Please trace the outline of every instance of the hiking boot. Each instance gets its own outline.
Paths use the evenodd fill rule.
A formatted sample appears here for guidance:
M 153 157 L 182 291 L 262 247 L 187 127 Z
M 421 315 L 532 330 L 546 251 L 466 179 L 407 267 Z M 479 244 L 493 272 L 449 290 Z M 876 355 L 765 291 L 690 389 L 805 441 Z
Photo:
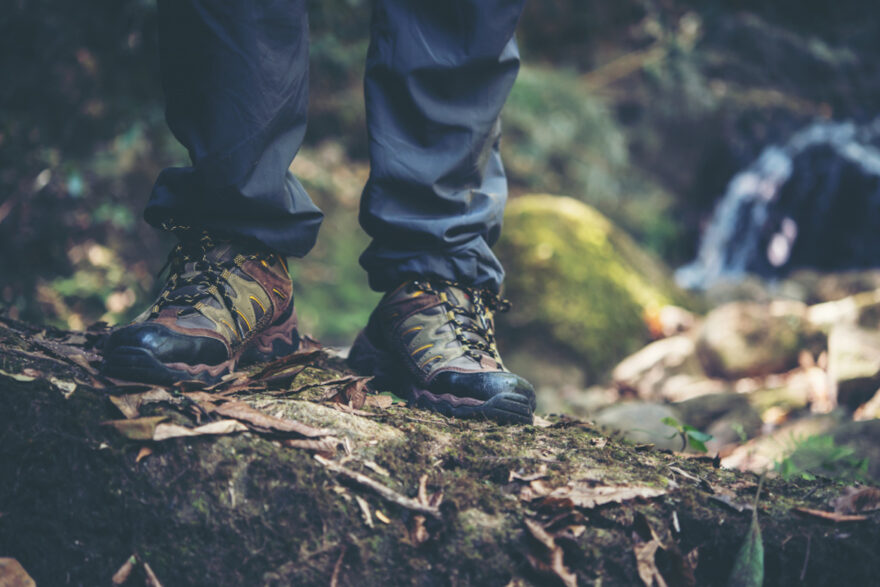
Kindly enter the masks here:
M 181 380 L 198 380 L 213 384 L 240 365 L 270 360 L 296 351 L 299 343 L 291 282 L 284 259 L 280 255 L 251 246 L 217 241 L 204 233 L 182 232 L 181 241 L 171 252 L 168 259 L 169 276 L 161 293 L 153 305 L 132 323 L 112 332 L 104 344 L 104 373 L 113 377 L 165 385 Z
M 404 284 L 385 296 L 371 315 L 367 326 L 358 336 L 349 355 L 349 365 L 362 374 L 375 376 L 372 385 L 379 389 L 392 391 L 419 407 L 439 412 L 447 416 L 463 418 L 486 418 L 505 423 L 532 423 L 535 404 L 534 390 L 526 380 L 508 371 L 503 365 L 495 343 L 493 312 L 505 309 L 510 305 L 487 291 L 478 291 L 449 282 L 437 280 L 417 281 Z

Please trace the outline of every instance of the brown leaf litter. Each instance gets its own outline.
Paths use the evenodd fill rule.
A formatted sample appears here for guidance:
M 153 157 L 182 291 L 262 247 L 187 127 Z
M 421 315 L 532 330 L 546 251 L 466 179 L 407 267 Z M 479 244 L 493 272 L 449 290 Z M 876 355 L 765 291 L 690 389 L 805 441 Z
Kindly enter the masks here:
M 529 534 L 536 544 L 532 551 L 526 553 L 526 558 L 533 569 L 542 574 L 554 576 L 567 587 L 577 587 L 577 577 L 564 562 L 564 552 L 554 536 L 549 533 L 538 521 L 526 518 L 524 523 Z

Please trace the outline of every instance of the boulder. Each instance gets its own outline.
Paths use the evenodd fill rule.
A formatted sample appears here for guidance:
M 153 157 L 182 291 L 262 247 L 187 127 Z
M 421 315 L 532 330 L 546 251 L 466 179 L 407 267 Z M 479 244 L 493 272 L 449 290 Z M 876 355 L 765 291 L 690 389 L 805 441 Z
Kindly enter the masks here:
M 617 433 L 630 442 L 639 443 L 651 443 L 658 449 L 673 450 L 679 450 L 683 449 L 681 440 L 676 433 L 676 430 L 662 421 L 669 417 L 679 422 L 681 414 L 673 407 L 661 404 L 642 402 L 624 402 L 604 409 L 597 413 L 594 419 L 596 423 L 606 431 Z
M 811 324 L 820 329 L 827 330 L 838 324 L 854 324 L 868 328 L 877 328 L 880 324 L 880 289 L 875 289 L 834 300 L 815 304 L 808 308 L 808 318 Z
M 751 405 L 747 396 L 743 394 L 725 393 L 703 395 L 677 403 L 673 406 L 680 413 L 683 422 L 711 435 L 712 439 L 706 443 L 710 453 L 714 453 L 725 447 L 755 436 L 761 431 L 762 421 L 756 410 Z
M 516 198 L 508 205 L 505 216 L 505 230 L 495 250 L 507 269 L 506 294 L 514 304 L 516 311 L 499 317 L 499 328 L 509 348 L 529 339 L 546 341 L 547 351 L 574 360 L 594 378 L 649 340 L 649 331 L 645 321 L 646 314 L 673 303 L 686 304 L 685 296 L 670 280 L 668 271 L 661 262 L 640 249 L 629 237 L 593 208 L 573 198 L 548 195 L 530 195 Z
M 880 332 L 865 329 L 845 323 L 834 326 L 829 334 L 828 341 L 829 362 L 828 367 L 829 376 L 837 391 L 837 403 L 854 409 L 871 398 L 880 386 Z
M 767 304 L 737 302 L 724 305 L 709 313 L 701 327 L 697 343 L 697 353 L 707 373 L 711 375 L 731 379 L 764 375 L 786 371 L 797 365 L 799 353 L 809 341 L 811 333 L 806 319 L 807 307 L 799 302 L 778 300 Z
M 612 373 L 613 382 L 620 390 L 635 392 L 642 400 L 653 400 L 660 399 L 664 385 L 672 378 L 679 376 L 699 376 L 703 375 L 701 366 L 696 356 L 696 348 L 693 339 L 686 335 L 678 335 L 653 342 L 626 358 L 615 367 Z

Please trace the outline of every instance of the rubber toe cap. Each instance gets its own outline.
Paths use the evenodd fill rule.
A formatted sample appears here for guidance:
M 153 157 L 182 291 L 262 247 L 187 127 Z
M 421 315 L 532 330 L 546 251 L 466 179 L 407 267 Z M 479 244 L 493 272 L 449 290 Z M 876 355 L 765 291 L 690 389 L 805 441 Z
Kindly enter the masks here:
M 229 359 L 227 346 L 218 339 L 202 336 L 191 336 L 176 332 L 161 324 L 149 323 L 128 325 L 110 334 L 105 344 L 104 351 L 105 356 L 112 354 L 114 350 L 122 348 L 135 348 L 147 351 L 162 363 L 177 363 L 215 365 Z
M 520 376 L 506 371 L 488 372 L 465 372 L 443 371 L 435 376 L 428 387 L 431 392 L 437 394 L 450 394 L 460 397 L 469 397 L 483 401 L 487 401 L 500 394 L 513 394 L 524 397 L 533 411 L 535 407 L 535 393 L 531 384 Z

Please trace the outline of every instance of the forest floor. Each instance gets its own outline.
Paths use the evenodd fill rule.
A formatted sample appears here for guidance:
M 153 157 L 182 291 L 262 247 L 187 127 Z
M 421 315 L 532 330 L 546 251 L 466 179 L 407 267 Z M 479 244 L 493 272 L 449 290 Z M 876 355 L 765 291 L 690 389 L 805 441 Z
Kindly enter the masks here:
M 39 585 L 151 584 L 174 585 L 365 585 L 386 584 L 455 585 L 535 584 L 672 585 L 868 583 L 880 574 L 878 492 L 823 479 L 785 481 L 722 469 L 717 458 L 669 452 L 604 437 L 590 422 L 559 416 L 539 416 L 531 426 L 500 426 L 490 422 L 456 420 L 410 408 L 391 394 L 371 392 L 366 381 L 346 371 L 340 357 L 310 341 L 295 355 L 236 374 L 214 388 L 185 382 L 168 389 L 106 379 L 99 373 L 101 330 L 69 333 L 0 318 L 0 558 L 0 576 L 30 574 Z

